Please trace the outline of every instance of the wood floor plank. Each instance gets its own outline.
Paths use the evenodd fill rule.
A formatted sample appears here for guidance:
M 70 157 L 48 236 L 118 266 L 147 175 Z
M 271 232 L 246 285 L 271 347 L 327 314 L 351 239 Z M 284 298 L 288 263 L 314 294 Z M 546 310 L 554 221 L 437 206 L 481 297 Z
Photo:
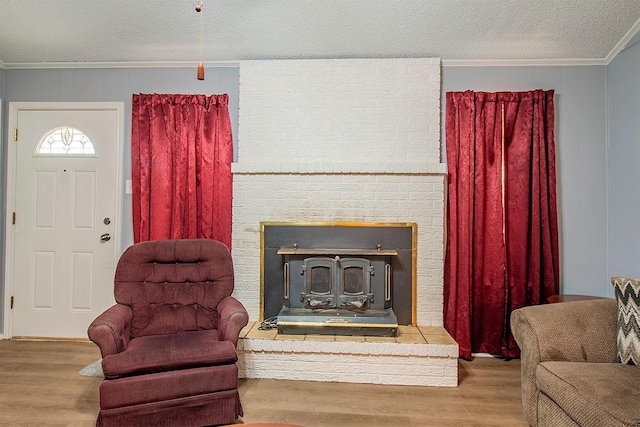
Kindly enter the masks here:
M 520 387 L 520 360 L 507 361 L 491 358 L 476 358 L 473 362 L 459 361 L 460 386 L 453 388 L 289 381 L 262 379 L 241 379 L 239 389 L 245 415 L 238 423 L 288 423 L 312 427 L 459 426 L 526 427 L 522 414 Z M 71 342 L 20 341 L 0 340 L 0 426 L 93 426 L 99 409 L 98 386 L 103 379 L 79 376 L 79 370 L 101 357 L 94 343 Z

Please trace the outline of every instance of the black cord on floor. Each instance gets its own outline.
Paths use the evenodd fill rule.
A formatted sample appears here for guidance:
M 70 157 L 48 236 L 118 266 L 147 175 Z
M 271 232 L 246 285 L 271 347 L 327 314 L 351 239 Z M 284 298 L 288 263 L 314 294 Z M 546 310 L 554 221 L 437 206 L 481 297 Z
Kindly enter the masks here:
M 258 329 L 261 330 L 267 330 L 276 329 L 277 327 L 277 316 L 272 317 L 268 318 L 261 322 L 261 324 Z

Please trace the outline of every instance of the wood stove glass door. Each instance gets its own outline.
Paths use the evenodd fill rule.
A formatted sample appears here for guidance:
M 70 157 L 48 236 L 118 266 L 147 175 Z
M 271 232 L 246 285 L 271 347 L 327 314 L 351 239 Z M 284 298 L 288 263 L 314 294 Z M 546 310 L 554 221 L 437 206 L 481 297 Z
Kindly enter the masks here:
M 302 273 L 304 277 L 305 291 L 301 296 L 301 300 L 303 300 L 308 308 L 336 308 L 335 292 L 334 288 L 336 271 L 336 264 L 334 259 L 325 257 L 313 257 L 305 259 L 302 268 Z
M 373 295 L 370 288 L 371 276 L 374 272 L 373 267 L 368 259 L 360 258 L 343 258 L 338 260 L 340 280 L 338 281 L 339 305 L 351 309 L 367 309 L 373 300 Z

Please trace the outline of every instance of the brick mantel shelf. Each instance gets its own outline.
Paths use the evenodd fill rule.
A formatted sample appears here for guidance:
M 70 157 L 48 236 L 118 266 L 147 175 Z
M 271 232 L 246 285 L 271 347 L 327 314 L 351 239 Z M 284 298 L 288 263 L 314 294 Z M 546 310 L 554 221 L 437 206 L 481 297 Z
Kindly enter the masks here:
M 442 175 L 447 173 L 446 163 L 372 163 L 360 164 L 335 162 L 329 163 L 324 162 L 312 163 L 283 164 L 281 163 L 255 163 L 241 162 L 243 163 L 232 163 L 232 173 L 237 174 L 341 174 L 400 175 L 404 174 L 417 175 Z

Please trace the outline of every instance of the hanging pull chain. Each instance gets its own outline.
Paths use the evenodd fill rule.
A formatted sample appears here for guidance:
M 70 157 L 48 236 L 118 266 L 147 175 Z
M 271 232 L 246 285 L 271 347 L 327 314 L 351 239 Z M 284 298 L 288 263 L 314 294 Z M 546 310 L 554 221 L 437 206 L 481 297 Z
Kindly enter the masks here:
M 199 40 L 199 61 L 197 69 L 197 80 L 204 80 L 204 75 L 203 52 L 203 15 L 202 11 L 203 7 L 203 0 L 198 0 L 195 10 L 199 13 L 200 17 Z

